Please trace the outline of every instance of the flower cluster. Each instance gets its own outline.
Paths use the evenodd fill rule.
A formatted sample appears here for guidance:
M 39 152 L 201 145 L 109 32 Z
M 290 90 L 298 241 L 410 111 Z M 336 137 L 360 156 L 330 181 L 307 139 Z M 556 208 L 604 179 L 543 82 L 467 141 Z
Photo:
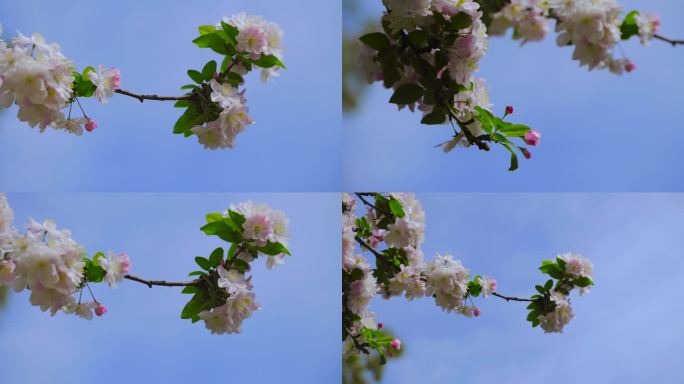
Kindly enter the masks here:
M 21 233 L 12 226 L 13 214 L 4 194 L 0 194 L 0 285 L 11 286 L 18 292 L 27 289 L 31 291 L 30 302 L 44 311 L 49 310 L 52 316 L 59 311 L 89 319 L 93 319 L 93 310 L 99 317 L 106 312 L 106 308 L 94 299 L 89 302 L 81 302 L 83 288 L 90 282 L 101 282 L 104 278 L 112 287 L 126 275 L 130 268 L 130 260 L 126 254 L 115 255 L 111 253 L 107 256 L 101 253 L 96 254 L 92 260 L 88 259 L 85 249 L 73 240 L 68 230 L 60 229 L 50 220 L 39 223 L 32 220 L 25 226 L 25 233 Z M 74 298 L 75 293 L 79 293 L 78 301 Z
M 77 135 L 82 135 L 84 126 L 89 132 L 96 128 L 96 123 L 85 115 L 81 117 L 71 117 L 72 105 L 78 96 L 89 97 L 94 93 L 99 101 L 104 102 L 120 84 L 120 72 L 114 68 L 106 70 L 101 66 L 97 73 L 89 66 L 84 73 L 89 76 L 84 79 L 83 75 L 76 72 L 74 64 L 61 53 L 58 44 L 47 43 L 42 35 L 36 33 L 29 38 L 19 32 L 9 45 L 0 38 L 0 105 L 6 108 L 14 103 L 19 107 L 18 116 L 19 120 L 26 122 L 32 127 L 38 127 L 42 133 L 47 127 L 64 130 Z M 66 117 L 63 110 L 68 107 L 69 111 Z M 3 28 L 0 24 L 0 34 Z
M 628 58 L 616 58 L 615 46 L 623 39 L 627 39 L 633 35 L 638 34 L 642 44 L 647 45 L 657 32 L 660 25 L 659 18 L 655 14 L 633 12 L 624 17 L 620 4 L 614 0 L 579 0 L 575 1 L 555 0 L 510 0 L 494 15 L 488 31 L 493 35 L 503 35 L 509 28 L 514 30 L 513 38 L 522 40 L 523 44 L 529 41 L 538 41 L 544 39 L 549 30 L 549 19 L 556 19 L 557 45 L 562 46 L 574 46 L 573 59 L 578 61 L 581 66 L 587 66 L 589 70 L 606 68 L 616 74 L 621 74 L 625 71 L 630 72 L 636 67 Z
M 198 257 L 194 260 L 203 270 L 190 273 L 198 277 L 195 283 L 185 288 L 182 293 L 194 295 L 182 311 L 182 318 L 190 319 L 194 322 L 203 320 L 207 329 L 215 334 L 240 333 L 242 322 L 260 307 L 252 290 L 251 277 L 245 276 L 251 269 L 250 263 L 262 255 L 267 257 L 266 265 L 269 269 L 284 262 L 284 256 L 291 254 L 286 247 L 289 237 L 288 231 L 289 221 L 282 211 L 275 210 L 264 204 L 256 204 L 252 202 L 246 202 L 234 206 L 222 213 L 212 213 L 207 215 L 207 224 L 201 228 L 207 235 L 214 235 L 232 244 L 227 253 L 221 248 L 216 248 L 208 258 Z
M 433 262 L 424 262 L 420 246 L 424 240 L 425 222 L 425 213 L 419 201 L 410 193 L 391 193 L 387 195 L 375 194 L 359 194 L 360 198 L 368 208 L 364 216 L 357 218 L 355 214 L 356 201 L 350 194 L 343 194 L 343 223 L 342 227 L 343 253 L 343 339 L 358 351 L 364 351 L 366 343 L 382 355 L 389 350 L 400 348 L 400 343 L 393 338 L 385 336 L 376 322 L 376 315 L 368 309 L 372 298 L 380 292 L 385 298 L 403 295 L 410 300 L 427 296 L 434 297 L 436 305 L 448 312 L 455 312 L 470 317 L 480 314 L 475 306 L 465 304 L 469 296 L 477 297 L 481 292 L 487 296 L 496 289 L 495 279 L 477 276 L 472 282 L 468 270 L 450 255 L 438 255 Z M 375 269 L 368 263 L 363 254 L 355 252 L 357 242 L 363 251 L 371 251 L 375 257 Z M 388 248 L 379 251 L 382 242 Z M 369 202 L 364 195 L 374 202 Z
M 578 288 L 581 295 L 585 294 L 594 283 L 592 279 L 593 266 L 590 260 L 580 255 L 569 253 L 558 255 L 555 261 L 544 261 L 540 269 L 544 273 L 549 275 L 552 279 L 548 280 L 544 286 L 536 286 L 538 293 L 532 297 L 533 301 L 528 307 L 529 312 L 528 319 L 535 328 L 538 324 L 546 333 L 560 333 L 568 322 L 574 318 L 569 295 L 573 289 Z M 553 279 L 557 279 L 555 285 Z
M 369 82 L 382 81 L 385 87 L 394 89 L 394 93 L 389 101 L 398 105 L 399 109 L 407 107 L 412 111 L 418 109 L 423 115 L 422 124 L 438 124 L 451 123 L 455 133 L 451 139 L 437 146 L 448 152 L 456 147 L 476 145 L 479 149 L 488 150 L 490 141 L 506 148 L 512 154 L 511 171 L 517 168 L 516 149 L 528 159 L 530 151 L 510 141 L 516 139 L 533 146 L 525 137 L 531 130 L 528 126 L 503 121 L 507 114 L 500 118 L 492 115 L 488 90 L 484 79 L 476 77 L 480 61 L 487 51 L 488 45 L 487 29 L 479 3 L 472 0 L 420 0 L 414 1 L 384 0 L 386 11 L 382 19 L 383 31 L 366 34 L 359 39 L 365 44 L 360 51 L 359 64 Z M 456 130 L 455 123 L 459 126 L 460 132 Z
M 347 354 L 376 350 L 384 362 L 384 355 L 401 348 L 400 341 L 383 333 L 382 324 L 376 322 L 376 314 L 368 309 L 372 300 L 378 293 L 387 299 L 396 296 L 403 296 L 409 300 L 425 297 L 433 298 L 436 305 L 446 312 L 453 312 L 469 318 L 481 315 L 472 298 L 494 296 L 507 300 L 530 302 L 528 319 L 535 327 L 539 325 L 547 332 L 558 332 L 573 317 L 568 296 L 571 290 L 578 287 L 583 295 L 593 283 L 591 279 L 592 267 L 591 262 L 582 256 L 571 254 L 560 255 L 555 262 L 545 261 L 540 270 L 557 280 L 555 287 L 552 280 L 536 288 L 539 293 L 529 299 L 508 297 L 497 293 L 497 282 L 494 278 L 482 275 L 471 276 L 470 271 L 458 260 L 449 255 L 437 255 L 433 261 L 424 261 L 421 245 L 424 241 L 425 225 L 425 212 L 413 193 L 357 193 L 358 200 L 346 193 L 342 195 L 342 246 L 343 340 Z M 359 201 L 367 208 L 361 217 L 356 216 Z M 367 254 L 375 258 L 374 267 L 365 259 Z
M 283 53 L 282 39 L 283 31 L 278 25 L 259 16 L 253 16 L 242 13 L 224 19 L 215 25 L 206 25 L 199 28 L 201 36 L 194 40 L 195 44 L 202 48 L 209 48 L 224 56 L 220 69 L 215 61 L 208 62 L 201 71 L 189 70 L 188 74 L 196 84 L 190 84 L 181 88 L 193 90 L 187 100 L 180 101 L 176 106 L 188 108 L 174 126 L 174 133 L 197 136 L 200 144 L 209 149 L 234 148 L 236 136 L 255 121 L 249 116 L 244 90 L 239 90 L 240 85 L 244 84 L 244 76 L 255 67 L 261 68 L 261 80 L 266 81 L 273 76 L 277 76 L 280 68 L 285 68 L 282 63 Z

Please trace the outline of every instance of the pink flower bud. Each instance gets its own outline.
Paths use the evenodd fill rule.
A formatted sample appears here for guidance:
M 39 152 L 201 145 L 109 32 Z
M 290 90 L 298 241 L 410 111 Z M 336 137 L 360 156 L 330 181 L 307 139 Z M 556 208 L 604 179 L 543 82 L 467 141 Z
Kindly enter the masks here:
M 506 115 L 513 114 L 514 110 L 515 109 L 511 106 L 506 106 L 505 111 L 505 113 Z
M 625 64 L 625 69 L 628 73 L 634 71 L 636 69 L 636 65 L 632 62 L 630 61 Z
M 540 132 L 539 132 L 535 130 L 530 130 L 523 135 L 523 140 L 524 140 L 526 144 L 533 146 L 538 146 L 540 142 L 541 136 Z
M 107 308 L 103 305 L 98 303 L 98 305 L 95 310 L 96 315 L 99 317 L 107 313 Z
M 392 348 L 397 349 L 395 350 L 400 350 L 401 348 L 401 342 L 398 338 L 394 338 L 396 339 L 392 340 L 390 344 Z
M 526 159 L 530 159 L 532 157 L 531 152 L 529 152 L 526 148 L 522 148 L 521 150 L 523 154 Z
M 383 327 L 383 323 L 379 322 L 378 325 L 378 329 L 382 329 Z
M 91 132 L 95 130 L 98 126 L 96 122 L 94 120 L 90 120 L 90 119 L 86 122 L 85 127 L 85 129 L 89 132 Z
M 479 309 L 476 308 L 474 311 L 474 313 L 473 313 L 475 317 L 478 317 L 480 314 L 481 313 Z

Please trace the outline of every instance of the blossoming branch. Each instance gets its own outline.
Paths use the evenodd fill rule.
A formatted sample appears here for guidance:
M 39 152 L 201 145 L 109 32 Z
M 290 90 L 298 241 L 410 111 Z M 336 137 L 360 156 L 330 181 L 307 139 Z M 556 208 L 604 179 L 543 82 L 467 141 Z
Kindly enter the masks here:
M 279 68 L 284 68 L 282 38 L 283 33 L 279 26 L 258 16 L 251 16 L 241 13 L 230 18 L 226 17 L 215 25 L 199 26 L 200 36 L 193 41 L 199 48 L 208 48 L 221 55 L 220 66 L 214 59 L 205 64 L 201 71 L 188 69 L 188 75 L 194 83 L 180 87 L 188 93 L 178 96 L 164 96 L 134 93 L 121 88 L 121 73 L 117 68 L 87 67 L 81 72 L 77 71 L 75 65 L 60 52 L 60 47 L 53 43 L 46 43 L 42 35 L 36 33 L 29 38 L 20 33 L 8 43 L 0 39 L 0 105 L 6 108 L 15 103 L 19 108 L 18 118 L 43 132 L 48 127 L 67 131 L 80 136 L 84 129 L 90 133 L 98 127 L 96 121 L 87 115 L 78 98 L 94 97 L 103 104 L 115 93 L 140 100 L 175 101 L 175 107 L 186 109 L 173 127 L 173 132 L 187 137 L 195 135 L 203 146 L 209 149 L 234 148 L 236 136 L 255 121 L 249 116 L 244 89 L 239 88 L 245 84 L 244 76 L 255 68 L 261 68 L 261 80 L 266 81 L 279 74 Z
M 182 311 L 181 317 L 196 322 L 202 319 L 213 334 L 239 333 L 243 321 L 259 308 L 251 282 L 251 262 L 260 257 L 265 257 L 268 270 L 284 262 L 285 255 L 290 255 L 287 245 L 289 221 L 285 214 L 266 205 L 247 202 L 234 206 L 222 213 L 211 213 L 206 216 L 207 224 L 200 229 L 206 234 L 218 237 L 231 245 L 226 252 L 221 246 L 213 250 L 208 257 L 196 257 L 195 262 L 201 269 L 188 274 L 195 279 L 187 282 L 172 282 L 161 280 L 149 280 L 130 274 L 131 262 L 127 253 L 98 252 L 89 258 L 84 247 L 75 242 L 68 230 L 60 229 L 49 219 L 40 224 L 31 219 L 23 234 L 13 226 L 13 213 L 4 194 L 0 194 L 0 286 L 11 286 L 18 292 L 28 289 L 31 293 L 29 301 L 54 316 L 58 312 L 77 315 L 90 320 L 94 315 L 101 316 L 107 312 L 107 307 L 96 299 L 91 285 L 104 282 L 113 288 L 124 279 L 150 286 L 183 287 L 182 293 L 193 295 Z
M 401 340 L 384 333 L 382 323 L 376 322 L 376 315 L 369 308 L 371 300 L 379 294 L 386 299 L 397 296 L 403 296 L 410 301 L 425 297 L 432 297 L 436 305 L 448 314 L 452 312 L 468 317 L 478 317 L 482 313 L 475 304 L 473 298 L 493 296 L 507 301 L 528 302 L 528 319 L 534 327 L 540 326 L 545 332 L 560 332 L 573 317 L 569 294 L 577 287 L 582 295 L 594 284 L 592 280 L 592 265 L 589 260 L 579 255 L 568 253 L 560 255 L 553 261 L 543 261 L 540 271 L 550 277 L 544 284 L 536 286 L 537 293 L 528 298 L 510 297 L 498 292 L 496 279 L 483 275 L 471 276 L 470 271 L 458 260 L 449 255 L 437 255 L 433 261 L 425 261 L 420 247 L 424 240 L 425 222 L 425 213 L 419 201 L 411 193 L 357 193 L 355 198 L 348 194 L 343 194 L 342 206 L 343 214 L 342 230 L 343 334 L 344 350 L 347 355 L 376 351 L 384 362 L 386 355 L 395 354 L 401 347 Z M 355 212 L 362 209 L 356 205 L 359 200 L 365 207 L 365 214 L 357 217 Z M 368 261 L 367 256 L 373 259 L 374 263 Z

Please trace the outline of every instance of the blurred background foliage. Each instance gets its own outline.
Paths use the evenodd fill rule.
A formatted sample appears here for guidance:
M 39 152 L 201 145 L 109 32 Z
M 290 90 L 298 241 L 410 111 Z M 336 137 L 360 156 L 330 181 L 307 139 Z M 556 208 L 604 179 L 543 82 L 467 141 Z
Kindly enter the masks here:
M 380 357 L 376 351 L 369 354 L 353 354 L 347 357 L 343 357 L 343 369 L 342 384 L 362 384 L 377 383 L 382 382 L 385 366 L 394 360 L 400 358 L 405 352 L 405 346 L 403 344 L 402 349 L 398 351 L 392 356 L 387 355 L 387 363 L 382 365 Z M 394 333 L 387 329 L 383 329 L 388 336 L 392 336 Z

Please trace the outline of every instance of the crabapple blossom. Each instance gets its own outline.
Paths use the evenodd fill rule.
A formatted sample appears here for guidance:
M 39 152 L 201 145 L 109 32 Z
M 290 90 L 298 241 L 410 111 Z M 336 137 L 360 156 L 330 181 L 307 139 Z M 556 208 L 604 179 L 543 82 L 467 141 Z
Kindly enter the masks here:
M 593 265 L 591 261 L 581 255 L 569 253 L 567 253 L 557 256 L 561 259 L 564 260 L 566 264 L 565 268 L 565 272 L 574 277 L 587 277 L 591 278 L 593 271 Z
M 119 89 L 121 80 L 121 75 L 119 70 L 113 67 L 108 69 L 101 65 L 98 68 L 97 72 L 93 71 L 88 72 L 88 76 L 91 82 L 95 85 L 96 89 L 94 94 L 98 101 L 102 103 L 107 103 L 107 99 L 111 97 L 115 90 Z
M 106 273 L 105 278 L 106 281 L 110 287 L 116 287 L 117 283 L 119 282 L 129 273 L 131 265 L 129 257 L 126 253 L 115 254 L 114 252 L 109 252 L 107 256 L 98 258 L 97 261 Z
M 483 297 L 487 297 L 497 290 L 497 283 L 496 279 L 490 277 L 484 276 L 479 276 L 478 279 L 479 283 L 482 288 L 481 293 Z
M 568 324 L 574 317 L 568 297 L 558 292 L 554 292 L 551 297 L 554 307 L 553 311 L 547 314 L 539 316 L 540 326 L 546 333 L 559 333 L 563 331 L 564 326 Z

